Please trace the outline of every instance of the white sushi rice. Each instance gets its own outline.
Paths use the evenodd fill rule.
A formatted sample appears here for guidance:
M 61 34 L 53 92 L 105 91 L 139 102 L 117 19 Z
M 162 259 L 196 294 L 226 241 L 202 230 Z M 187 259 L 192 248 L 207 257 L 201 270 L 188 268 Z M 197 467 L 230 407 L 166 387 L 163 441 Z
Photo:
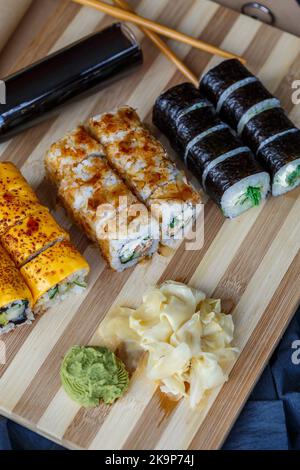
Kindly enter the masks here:
M 168 201 L 167 203 L 163 200 L 153 200 L 150 208 L 156 219 L 160 221 L 161 239 L 161 243 L 166 246 L 173 247 L 177 240 L 183 239 L 186 235 L 185 230 L 196 217 L 196 206 L 191 203 L 184 203 L 180 201 Z
M 5 325 L 0 325 L 0 335 L 7 333 L 11 331 L 17 327 L 22 326 L 26 324 L 31 324 L 34 319 L 33 313 L 30 307 L 25 307 L 24 302 L 27 302 L 25 298 L 24 300 L 15 301 L 1 308 L 0 316 L 4 314 L 8 323 Z M 19 319 L 24 313 L 26 318 L 22 323 L 16 325 L 13 323 Z
M 133 126 L 129 128 L 128 129 L 128 130 L 117 131 L 113 133 L 112 132 L 108 134 L 108 133 L 103 132 L 101 135 L 101 141 L 102 145 L 108 145 L 122 140 L 131 132 L 137 131 L 139 128 L 139 126 Z M 99 114 L 91 118 L 91 122 L 100 122 L 103 118 L 105 116 L 108 114 L 116 114 L 118 111 L 118 109 L 113 109 L 112 111 Z
M 156 191 L 160 191 L 160 189 L 169 185 L 176 182 L 178 178 L 181 178 L 181 174 L 179 170 L 175 166 L 170 163 L 170 165 L 167 165 L 164 169 L 166 176 L 167 174 L 168 181 L 162 183 L 155 186 L 154 185 L 146 182 L 143 188 L 139 187 L 138 190 L 138 197 L 150 208 L 151 201 L 149 202 L 150 198 L 154 195 Z M 158 160 L 156 170 L 159 174 L 159 162 Z M 138 177 L 134 177 L 134 182 L 139 181 Z M 166 203 L 166 199 L 164 202 Z M 159 156 L 158 159 L 159 161 Z
M 144 219 L 140 220 L 139 221 L 139 216 L 128 225 L 128 233 L 124 234 L 124 237 L 120 232 L 118 239 L 113 240 L 109 240 L 109 250 L 110 264 L 113 269 L 120 272 L 137 264 L 142 259 L 147 256 L 150 257 L 157 251 L 159 242 L 159 227 L 155 219 L 149 219 L 148 222 Z
M 226 217 L 233 218 L 238 216 L 249 209 L 254 206 L 251 199 L 247 198 L 246 195 L 248 188 L 259 188 L 260 192 L 261 201 L 265 200 L 269 191 L 270 183 L 270 179 L 269 175 L 265 172 L 261 172 L 244 178 L 229 188 L 223 195 L 221 201 L 221 205 L 223 213 Z
M 37 314 L 42 314 L 42 313 L 63 301 L 68 297 L 72 295 L 77 295 L 82 294 L 85 290 L 87 286 L 86 279 L 88 272 L 86 269 L 84 269 L 74 273 L 66 278 L 60 283 L 50 289 L 39 298 L 36 303 L 34 307 L 34 312 Z
M 159 242 L 147 237 L 143 238 L 142 237 L 134 240 L 130 240 L 125 242 L 116 240 L 110 242 L 111 267 L 118 272 L 122 272 L 123 270 L 127 269 L 136 265 L 139 261 L 147 256 L 151 257 L 157 250 Z
M 92 185 L 88 186 L 78 186 L 76 189 L 76 194 L 74 198 L 74 203 L 73 208 L 75 211 L 79 211 L 83 209 L 87 208 L 89 199 L 93 196 L 94 189 Z
M 272 186 L 272 195 L 277 196 L 281 195 L 295 188 L 300 185 L 300 158 L 288 163 L 284 166 L 276 173 Z M 295 175 L 293 178 L 293 173 Z
M 75 177 L 79 178 L 83 181 L 87 181 L 91 178 L 91 174 L 89 170 L 89 169 L 93 167 L 94 165 L 95 158 L 102 158 L 100 157 L 87 157 L 86 159 L 76 165 L 73 166 L 72 170 Z

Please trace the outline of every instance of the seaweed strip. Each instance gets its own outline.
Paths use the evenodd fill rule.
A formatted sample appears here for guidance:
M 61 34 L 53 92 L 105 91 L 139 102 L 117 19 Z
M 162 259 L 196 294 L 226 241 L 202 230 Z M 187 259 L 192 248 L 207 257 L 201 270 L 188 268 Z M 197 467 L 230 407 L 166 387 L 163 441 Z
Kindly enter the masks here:
M 294 125 L 281 108 L 277 108 L 270 110 L 266 111 L 258 115 L 249 121 L 245 126 L 242 136 L 243 141 L 252 149 L 252 151 L 256 152 L 261 144 L 265 141 L 272 136 L 280 133 L 289 129 L 294 128 Z
M 237 90 L 227 98 L 223 105 L 221 109 L 220 114 L 221 119 L 225 120 L 232 128 L 236 130 L 239 122 L 243 115 L 253 106 L 263 101 L 264 100 L 273 98 L 273 96 L 263 87 L 261 83 L 257 81 L 250 84 L 246 86 L 242 87 Z

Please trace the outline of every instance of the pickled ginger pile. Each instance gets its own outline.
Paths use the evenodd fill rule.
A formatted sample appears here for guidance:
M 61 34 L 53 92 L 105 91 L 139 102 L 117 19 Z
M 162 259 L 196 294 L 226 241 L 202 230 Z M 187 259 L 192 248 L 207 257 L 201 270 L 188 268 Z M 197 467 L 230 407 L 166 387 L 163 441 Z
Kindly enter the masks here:
M 138 343 L 148 354 L 146 373 L 148 378 L 158 382 L 161 390 L 172 398 L 178 400 L 184 397 L 188 397 L 191 407 L 197 406 L 204 396 L 205 392 L 224 383 L 228 378 L 227 372 L 235 360 L 238 350 L 232 346 L 234 327 L 232 316 L 221 312 L 221 303 L 219 299 L 206 298 L 204 293 L 181 283 L 171 281 L 167 281 L 159 287 L 153 288 L 144 295 L 142 303 L 137 309 L 119 307 L 113 312 L 113 316 L 106 326 L 105 333 L 117 336 L 121 341 Z

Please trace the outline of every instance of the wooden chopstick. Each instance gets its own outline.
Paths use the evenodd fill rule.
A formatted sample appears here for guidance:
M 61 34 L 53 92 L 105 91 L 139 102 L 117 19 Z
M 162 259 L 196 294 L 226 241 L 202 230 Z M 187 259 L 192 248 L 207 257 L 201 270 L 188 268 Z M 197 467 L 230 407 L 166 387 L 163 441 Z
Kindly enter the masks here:
M 190 81 L 198 88 L 199 82 L 197 77 L 179 58 L 167 45 L 157 34 L 147 29 L 142 26 L 138 27 L 158 48 L 172 63 L 174 63 L 178 70 Z M 121 8 L 130 11 L 134 12 L 130 7 L 125 0 L 113 0 L 113 2 Z
M 82 5 L 92 7 L 122 21 L 128 21 L 137 25 L 148 29 L 172 39 L 180 41 L 193 47 L 209 53 L 218 55 L 228 59 L 231 58 L 236 58 L 245 64 L 245 60 L 239 56 L 223 50 L 217 47 L 179 32 L 143 17 L 136 15 L 136 14 L 98 0 L 72 0 Z

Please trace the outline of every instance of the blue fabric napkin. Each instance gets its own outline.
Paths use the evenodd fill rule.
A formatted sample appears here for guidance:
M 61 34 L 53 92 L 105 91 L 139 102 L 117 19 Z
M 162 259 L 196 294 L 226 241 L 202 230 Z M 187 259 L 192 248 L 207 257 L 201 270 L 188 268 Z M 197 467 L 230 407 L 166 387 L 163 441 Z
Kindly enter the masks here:
M 235 450 L 285 450 L 289 449 L 300 450 L 300 308 L 288 328 L 271 359 L 229 435 L 222 449 Z M 63 448 L 46 439 L 39 436 L 17 424 L 0 417 L 0 450 L 56 450 Z
M 279 450 L 294 449 L 300 450 L 300 308 L 289 326 L 249 399 L 224 444 L 223 449 Z

